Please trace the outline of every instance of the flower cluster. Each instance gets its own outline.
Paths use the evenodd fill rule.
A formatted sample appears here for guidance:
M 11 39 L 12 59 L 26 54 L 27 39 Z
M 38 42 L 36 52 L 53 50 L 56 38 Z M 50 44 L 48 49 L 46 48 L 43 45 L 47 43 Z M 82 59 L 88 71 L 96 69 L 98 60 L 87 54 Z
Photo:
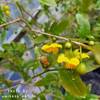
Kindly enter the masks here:
M 72 69 L 77 67 L 75 66 L 78 66 L 80 62 L 78 58 L 75 57 L 69 58 L 66 56 L 64 55 L 66 54 L 60 54 L 58 57 L 57 62 L 60 63 L 64 63 L 65 67 L 66 68 Z
M 81 53 L 77 51 L 77 53 L 75 50 L 74 54 L 76 54 L 74 56 L 70 58 L 68 57 L 64 54 L 60 54 L 58 57 L 57 62 L 60 63 L 64 63 L 65 68 L 71 69 L 75 69 L 80 63 L 80 60 L 87 58 L 89 58 L 89 55 L 86 53 Z
M 72 52 L 73 56 L 72 57 L 68 57 L 67 55 L 63 53 L 58 55 L 57 62 L 58 63 L 63 63 L 65 68 L 70 69 L 75 69 L 80 63 L 82 59 L 89 58 L 89 55 L 86 53 L 82 53 L 78 51 L 80 50 L 76 50 Z M 42 46 L 42 50 L 48 53 L 58 53 L 59 49 L 62 48 L 62 45 L 57 43 L 54 43 L 50 44 L 46 44 Z

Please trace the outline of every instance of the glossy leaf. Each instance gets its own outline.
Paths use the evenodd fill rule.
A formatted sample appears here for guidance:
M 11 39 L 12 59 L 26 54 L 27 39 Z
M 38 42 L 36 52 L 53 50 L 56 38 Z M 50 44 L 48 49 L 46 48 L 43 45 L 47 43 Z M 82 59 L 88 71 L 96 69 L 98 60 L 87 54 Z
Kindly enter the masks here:
M 86 13 L 87 12 L 89 11 L 89 6 L 90 8 L 91 2 L 94 0 L 81 0 L 81 5 L 80 6 L 81 10 L 80 8 L 81 11 Z
M 96 5 L 97 8 L 100 9 L 100 0 L 97 0 Z
M 97 44 L 92 47 L 92 51 L 94 54 L 96 60 L 99 65 L 100 63 L 100 44 Z
M 54 0 L 39 0 L 41 4 L 49 6 L 56 6 L 56 1 Z
M 26 46 L 24 44 L 20 43 L 16 43 L 12 42 L 11 44 L 3 44 L 3 46 L 2 46 L 4 50 L 5 50 L 9 53 L 13 53 L 11 54 L 22 56 L 24 53 L 26 49 Z
M 94 70 L 100 67 L 100 66 L 96 65 L 90 64 L 88 62 L 86 63 L 85 64 L 83 67 L 83 68 L 78 69 L 77 67 L 79 73 L 81 74 L 85 74 Z
M 48 39 L 43 35 L 38 36 L 37 38 L 35 38 L 34 42 L 36 43 L 34 44 L 38 44 L 42 43 Z
M 88 18 L 83 15 L 84 14 L 77 13 L 76 15 L 76 19 L 79 26 L 78 33 L 79 31 L 79 36 L 82 38 L 86 38 L 90 33 L 90 24 Z
M 47 76 L 35 83 L 36 86 L 42 86 L 49 85 L 50 81 L 51 83 L 55 81 L 56 81 L 57 77 L 54 73 L 50 73 L 46 75 Z
M 86 68 L 86 72 L 83 74 L 85 74 L 94 70 L 95 70 L 100 67 L 100 66 L 92 65 L 87 65 Z
M 34 54 L 35 58 L 38 58 L 40 55 L 40 50 L 38 46 L 35 46 L 34 50 Z
M 63 86 L 65 90 L 74 96 L 79 97 L 85 97 L 87 94 L 88 90 L 86 86 L 82 81 L 79 75 L 76 73 L 72 71 L 66 70 L 61 70 L 59 71 L 61 83 L 62 87 Z
M 45 95 L 42 94 L 39 96 L 40 100 L 46 100 Z
M 39 67 L 40 66 L 40 62 L 36 60 L 31 60 L 27 62 L 24 62 L 23 64 L 23 68 L 32 69 L 33 70 Z
M 74 19 L 70 16 L 65 18 L 64 18 L 58 22 L 54 22 L 51 27 L 50 30 L 51 33 L 57 35 L 62 34 L 62 32 L 64 32 L 69 26 L 70 28 L 71 21 Z
M 6 38 L 6 35 L 7 33 L 4 29 L 0 35 L 0 42 L 3 43 Z

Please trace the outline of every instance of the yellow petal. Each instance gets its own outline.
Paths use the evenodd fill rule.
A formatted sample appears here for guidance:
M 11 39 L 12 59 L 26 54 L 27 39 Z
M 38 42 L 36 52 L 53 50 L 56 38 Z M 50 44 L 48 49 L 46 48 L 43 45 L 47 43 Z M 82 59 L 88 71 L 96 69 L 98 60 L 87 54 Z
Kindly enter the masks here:
M 47 44 L 43 46 L 42 47 L 41 49 L 45 51 L 45 50 L 49 48 L 49 45 Z
M 64 54 L 60 54 L 58 57 L 57 62 L 59 63 L 68 62 L 69 60 L 67 57 L 66 58 Z
M 62 45 L 55 43 L 51 43 L 53 44 L 48 45 L 50 44 L 45 44 L 41 49 L 46 52 L 51 53 L 49 52 L 54 52 L 54 53 L 58 52 L 58 48 L 62 48 Z
M 61 45 L 57 43 L 53 43 L 49 46 L 52 47 L 62 48 L 62 45 Z
M 86 53 L 82 53 L 81 56 L 82 59 L 87 58 L 89 58 L 89 55 Z
M 87 53 L 83 53 L 79 52 L 79 50 L 77 48 L 74 52 L 74 55 L 78 58 L 80 59 L 81 57 L 81 59 L 88 58 L 89 58 L 89 55 Z
M 79 65 L 80 62 L 79 59 L 75 58 L 71 58 L 69 62 L 69 64 L 75 65 L 75 66 Z

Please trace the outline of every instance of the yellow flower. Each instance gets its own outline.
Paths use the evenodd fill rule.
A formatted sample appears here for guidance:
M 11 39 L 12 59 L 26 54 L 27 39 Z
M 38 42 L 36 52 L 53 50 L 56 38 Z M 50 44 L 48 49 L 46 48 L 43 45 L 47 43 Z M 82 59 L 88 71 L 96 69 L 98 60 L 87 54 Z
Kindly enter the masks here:
M 71 58 L 66 57 L 64 54 L 60 54 L 58 57 L 57 62 L 60 63 L 64 63 L 65 67 L 66 68 L 70 69 L 74 69 L 78 66 L 80 62 L 78 58 L 75 57 Z
M 53 43 L 51 44 L 45 44 L 42 48 L 42 50 L 49 53 L 53 52 L 54 53 L 58 52 L 59 48 L 63 48 L 61 47 L 63 46 L 57 43 Z
M 70 69 L 75 69 L 80 63 L 80 59 L 89 58 L 89 55 L 87 53 L 83 53 L 79 52 L 78 48 L 77 51 L 76 49 L 73 53 L 73 57 L 69 58 L 64 54 L 60 54 L 58 57 L 57 62 L 59 63 L 63 63 L 65 68 Z
M 82 59 L 89 58 L 89 55 L 86 53 L 82 53 L 78 51 L 80 50 L 75 50 L 74 53 L 77 58 Z
M 86 53 L 82 53 L 81 56 L 82 59 L 87 58 L 89 58 L 89 55 Z
M 65 62 L 65 68 L 74 69 L 78 66 L 80 62 L 78 58 L 72 58 L 70 59 L 69 60 L 66 64 Z
M 64 54 L 60 54 L 58 57 L 57 62 L 59 63 L 68 62 L 69 60 L 67 57 L 66 58 Z

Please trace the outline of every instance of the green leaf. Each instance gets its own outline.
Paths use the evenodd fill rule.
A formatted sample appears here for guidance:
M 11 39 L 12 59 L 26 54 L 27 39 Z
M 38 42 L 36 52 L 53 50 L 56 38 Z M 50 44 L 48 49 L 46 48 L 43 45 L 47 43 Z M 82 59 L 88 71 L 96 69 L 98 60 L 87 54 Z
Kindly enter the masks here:
M 49 6 L 56 6 L 56 1 L 54 0 L 39 0 L 41 4 Z
M 71 15 L 70 17 L 63 18 L 62 20 L 58 22 L 54 22 L 51 27 L 50 30 L 51 33 L 57 35 L 61 34 L 63 32 L 68 28 L 66 27 L 69 27 L 72 20 L 72 19 Z
M 25 44 L 20 43 L 16 43 L 12 42 L 11 44 L 3 44 L 2 46 L 5 51 L 9 54 L 15 56 L 17 56 L 21 57 L 26 50 L 26 48 Z
M 37 69 L 35 68 L 39 67 L 39 62 L 36 60 L 29 60 L 28 62 L 24 62 L 22 66 L 24 67 L 22 68 L 24 68 L 31 69 L 29 68 L 33 69 Z
M 100 44 L 96 44 L 92 47 L 92 51 L 98 64 L 100 64 Z
M 40 55 L 40 48 L 37 46 L 35 46 L 34 50 L 34 54 L 35 58 L 38 58 Z
M 41 94 L 42 95 L 39 95 L 40 100 L 46 100 L 45 95 Z
M 61 84 L 67 92 L 68 92 L 72 95 L 78 97 L 85 97 L 87 94 L 88 90 L 86 86 L 82 81 L 79 75 L 75 72 L 68 70 L 60 70 L 59 72 L 60 76 Z
M 47 38 L 43 35 L 38 36 L 36 39 L 35 37 L 34 43 L 36 44 L 40 44 L 47 40 Z
M 3 16 L 3 12 L 1 8 L 1 5 L 0 8 L 0 18 L 4 17 Z
M 79 36 L 82 38 L 86 38 L 89 34 L 90 36 L 90 24 L 88 18 L 83 15 L 79 13 L 76 14 L 76 19 L 79 26 L 78 28 Z
M 63 99 L 68 100 L 74 100 L 75 98 L 71 95 L 69 93 L 63 97 L 65 98 Z
M 29 64 L 31 66 L 31 70 L 32 68 L 33 70 L 37 68 L 41 65 L 39 61 L 38 60 L 34 60 L 33 63 Z M 29 67 L 29 66 L 28 65 L 28 67 Z
M 93 62 L 95 60 L 89 61 L 85 60 L 88 62 L 82 63 L 81 63 L 77 66 L 76 71 L 81 74 L 85 74 L 94 70 L 100 67 L 99 65 L 94 65 Z
M 2 44 L 4 40 L 5 40 L 7 32 L 6 32 L 4 29 L 0 35 L 0 41 Z
M 1 5 L 0 7 L 0 24 L 4 24 L 2 23 L 6 22 L 6 20 L 4 16 L 3 12 L 1 8 Z
M 96 5 L 97 8 L 100 9 L 100 0 L 97 0 Z
M 89 65 L 87 64 L 86 68 L 86 72 L 83 74 L 85 74 L 94 70 L 95 70 L 100 67 L 100 66 L 93 65 Z
M 86 12 L 86 14 L 89 10 L 90 5 L 93 5 L 90 3 L 94 0 L 81 0 L 80 8 L 82 9 L 79 9 L 83 12 Z
M 42 86 L 49 85 L 50 81 L 51 83 L 55 81 L 56 81 L 57 77 L 55 73 L 49 73 L 46 75 L 47 76 L 35 83 L 36 86 Z
M 94 94 L 90 94 L 84 99 L 87 100 L 99 100 L 99 96 L 98 96 Z

